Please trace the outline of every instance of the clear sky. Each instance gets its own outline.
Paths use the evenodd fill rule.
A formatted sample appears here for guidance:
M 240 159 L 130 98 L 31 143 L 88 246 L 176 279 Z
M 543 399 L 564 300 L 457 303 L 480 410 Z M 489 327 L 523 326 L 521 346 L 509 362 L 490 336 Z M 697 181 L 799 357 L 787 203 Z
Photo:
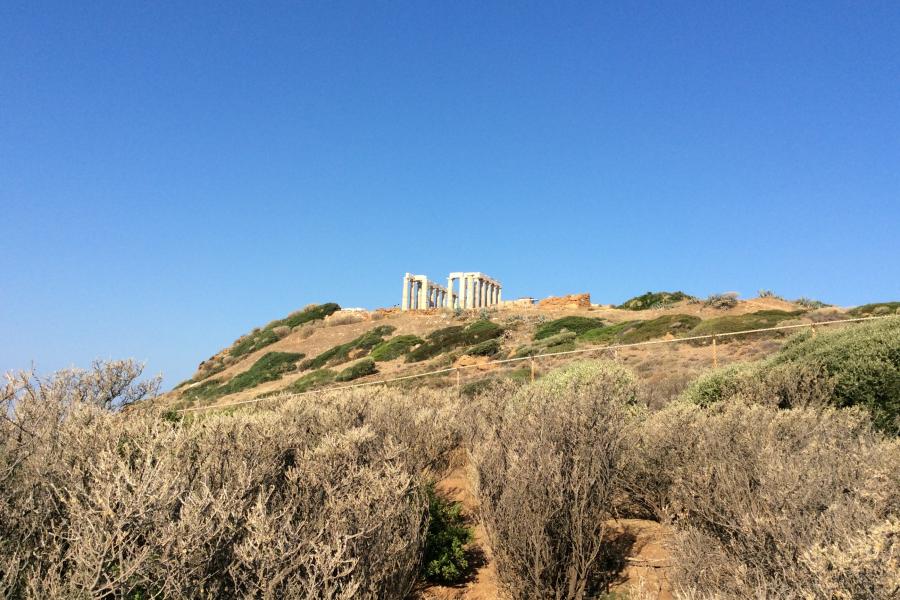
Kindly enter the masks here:
M 244 332 L 314 301 L 371 307 L 398 304 L 405 270 L 443 279 L 449 271 L 479 270 L 503 281 L 505 298 L 590 291 L 595 302 L 619 302 L 648 290 L 679 289 L 698 295 L 734 290 L 751 297 L 760 288 L 847 305 L 900 298 L 900 8 L 896 2 L 312 2 L 5 2 L 0 13 L 0 370 L 27 367 L 33 360 L 42 372 L 101 358 L 136 357 L 166 376 L 167 387 L 190 375 L 198 363 Z

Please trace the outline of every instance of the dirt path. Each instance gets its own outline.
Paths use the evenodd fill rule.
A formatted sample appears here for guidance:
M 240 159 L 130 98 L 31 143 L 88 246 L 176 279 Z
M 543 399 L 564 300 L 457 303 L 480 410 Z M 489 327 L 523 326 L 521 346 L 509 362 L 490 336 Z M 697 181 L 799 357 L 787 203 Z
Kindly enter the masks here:
M 465 466 L 457 466 L 446 477 L 436 484 L 436 490 L 449 498 L 462 504 L 463 513 L 474 527 L 474 539 L 471 545 L 474 551 L 471 559 L 476 568 L 470 580 L 459 586 L 429 586 L 423 589 L 420 596 L 421 600 L 493 600 L 499 597 L 496 578 L 496 572 L 484 528 L 477 522 L 474 515 L 478 504 L 470 485 Z
M 653 521 L 634 519 L 621 519 L 608 523 L 614 536 L 626 535 L 631 541 L 630 549 L 619 581 L 611 588 L 611 592 L 626 593 L 636 600 L 671 600 L 672 596 L 668 575 L 670 567 L 669 555 L 666 544 L 671 534 L 666 527 Z M 478 503 L 470 484 L 466 466 L 457 466 L 443 479 L 436 484 L 436 489 L 447 497 L 463 504 L 463 513 L 474 527 L 473 555 L 471 559 L 476 567 L 469 581 L 457 586 L 428 586 L 421 589 L 417 597 L 421 600 L 494 600 L 500 597 L 491 550 L 484 529 L 475 519 Z

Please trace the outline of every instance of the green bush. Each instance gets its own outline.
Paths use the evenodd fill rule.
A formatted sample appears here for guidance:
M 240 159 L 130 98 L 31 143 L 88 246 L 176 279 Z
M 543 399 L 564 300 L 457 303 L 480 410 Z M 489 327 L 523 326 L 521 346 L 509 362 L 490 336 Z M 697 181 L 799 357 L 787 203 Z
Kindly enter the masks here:
M 475 345 L 485 341 L 499 337 L 503 332 L 503 328 L 492 321 L 484 320 L 479 320 L 467 326 L 453 326 L 437 330 L 428 335 L 425 342 L 407 354 L 406 362 L 417 362 L 429 359 L 448 351 L 464 346 Z
M 785 396 L 777 390 L 767 389 L 792 374 L 801 378 L 808 395 L 820 396 L 823 385 L 816 382 L 816 372 L 828 378 L 827 403 L 839 407 L 861 406 L 868 410 L 876 427 L 884 431 L 895 433 L 900 432 L 900 317 L 820 332 L 815 336 L 808 332 L 796 335 L 772 358 L 755 364 L 729 367 L 708 373 L 697 380 L 684 392 L 682 398 L 696 404 L 707 405 L 730 398 L 743 391 L 764 388 L 753 395 Z M 802 396 L 792 401 L 793 405 L 804 404 Z M 795 389 L 791 394 L 796 398 L 798 393 Z
M 773 327 L 786 320 L 792 319 L 802 315 L 807 311 L 801 310 L 793 311 L 771 310 L 764 310 L 742 315 L 730 315 L 704 320 L 698 323 L 690 332 L 690 336 L 710 335 Z
M 414 335 L 401 335 L 389 339 L 380 343 L 372 349 L 370 356 L 377 362 L 393 360 L 408 353 L 414 347 L 424 343 L 424 340 Z
M 629 321 L 587 331 L 579 338 L 583 341 L 595 343 L 636 343 L 661 338 L 667 335 L 684 336 L 691 332 L 701 321 L 698 317 L 679 314 L 661 316 L 653 320 L 635 321 Z
M 533 339 L 537 341 L 557 334 L 564 330 L 580 335 L 592 329 L 603 327 L 603 320 L 598 318 L 592 318 L 576 316 L 569 316 L 543 323 L 536 330 Z
M 536 356 L 542 354 L 557 352 L 562 352 L 575 349 L 575 341 L 578 336 L 572 331 L 564 330 L 559 333 L 535 342 L 532 344 L 519 347 L 515 353 L 515 357 Z
M 737 363 L 706 372 L 691 383 L 682 393 L 680 398 L 685 401 L 705 407 L 735 395 L 744 387 L 744 383 L 747 377 L 752 377 L 756 372 L 756 367 L 747 364 Z
M 222 383 L 220 379 L 209 380 L 195 387 L 185 390 L 183 396 L 192 400 L 212 400 L 227 395 L 255 387 L 262 383 L 279 379 L 283 374 L 295 370 L 297 362 L 305 356 L 301 353 L 269 352 L 256 361 L 248 370 L 235 376 L 226 383 Z
M 794 303 L 806 309 L 813 310 L 828 307 L 832 305 L 830 305 L 821 301 L 805 297 L 801 297 L 794 301 Z
M 847 312 L 852 316 L 857 317 L 876 316 L 894 314 L 900 314 L 900 302 L 885 302 L 879 303 L 868 304 L 856 307 Z
M 447 500 L 436 493 L 433 486 L 429 484 L 426 488 L 429 507 L 429 521 L 424 550 L 423 573 L 426 580 L 435 583 L 452 585 L 461 582 L 469 565 L 465 554 L 465 545 L 473 539 L 472 529 L 466 526 L 462 516 L 460 503 Z
M 500 339 L 490 339 L 475 345 L 467 349 L 464 354 L 472 356 L 495 356 L 501 349 Z
M 863 406 L 871 412 L 876 426 L 882 430 L 900 433 L 900 317 L 862 323 L 839 329 L 824 330 L 814 337 L 809 331 L 794 337 L 769 363 L 774 366 L 811 364 L 820 365 L 834 380 L 835 385 L 833 403 L 837 406 Z
M 361 356 L 367 354 L 375 347 L 384 342 L 384 337 L 395 331 L 395 327 L 388 325 L 382 325 L 376 327 L 351 341 L 347 343 L 335 346 L 311 359 L 304 361 L 301 365 L 301 370 L 319 369 L 327 365 L 332 365 L 346 362 L 349 358 L 350 351 L 362 350 Z
M 220 396 L 219 389 L 222 383 L 222 379 L 208 379 L 201 383 L 185 389 L 182 393 L 182 398 L 194 402 L 198 401 L 201 402 L 212 400 Z
M 374 374 L 378 372 L 376 367 L 375 362 L 372 358 L 367 357 L 352 364 L 343 370 L 335 377 L 335 381 L 340 382 L 344 382 L 351 381 L 369 375 Z
M 297 393 L 305 392 L 322 386 L 333 381 L 336 375 L 335 371 L 328 369 L 319 369 L 305 374 L 286 387 L 284 391 L 288 392 Z
M 231 355 L 236 357 L 245 355 L 260 349 L 279 340 L 279 336 L 274 331 L 275 327 L 284 326 L 293 327 L 311 321 L 322 319 L 340 309 L 340 305 L 333 303 L 327 303 L 320 305 L 314 305 L 301 311 L 293 313 L 284 319 L 274 321 L 262 329 L 258 329 L 238 340 L 229 351 Z
M 694 297 L 679 291 L 671 292 L 662 291 L 658 292 L 648 292 L 644 294 L 630 299 L 615 308 L 635 311 L 659 308 L 671 305 L 684 300 L 694 299 Z

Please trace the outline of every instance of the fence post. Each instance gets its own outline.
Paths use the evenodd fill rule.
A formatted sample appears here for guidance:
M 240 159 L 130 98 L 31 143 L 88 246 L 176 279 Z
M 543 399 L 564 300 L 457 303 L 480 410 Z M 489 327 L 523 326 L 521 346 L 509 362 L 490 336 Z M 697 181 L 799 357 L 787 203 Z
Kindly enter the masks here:
M 460 370 L 458 367 L 456 370 L 456 384 L 457 398 L 461 397 L 460 375 Z
M 533 356 L 532 355 L 530 362 L 530 379 L 532 383 L 535 381 L 535 361 Z
M 715 336 L 712 339 L 713 368 L 718 368 L 717 347 L 717 340 Z

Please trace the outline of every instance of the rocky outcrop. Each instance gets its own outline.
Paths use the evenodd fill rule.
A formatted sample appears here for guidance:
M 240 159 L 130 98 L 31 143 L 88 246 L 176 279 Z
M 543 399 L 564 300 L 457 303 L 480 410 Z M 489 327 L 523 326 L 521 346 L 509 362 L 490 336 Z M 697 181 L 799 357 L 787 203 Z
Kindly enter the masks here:
M 591 308 L 591 300 L 589 292 L 581 294 L 574 294 L 558 297 L 549 297 L 542 300 L 538 303 L 539 308 L 546 309 L 577 308 Z

